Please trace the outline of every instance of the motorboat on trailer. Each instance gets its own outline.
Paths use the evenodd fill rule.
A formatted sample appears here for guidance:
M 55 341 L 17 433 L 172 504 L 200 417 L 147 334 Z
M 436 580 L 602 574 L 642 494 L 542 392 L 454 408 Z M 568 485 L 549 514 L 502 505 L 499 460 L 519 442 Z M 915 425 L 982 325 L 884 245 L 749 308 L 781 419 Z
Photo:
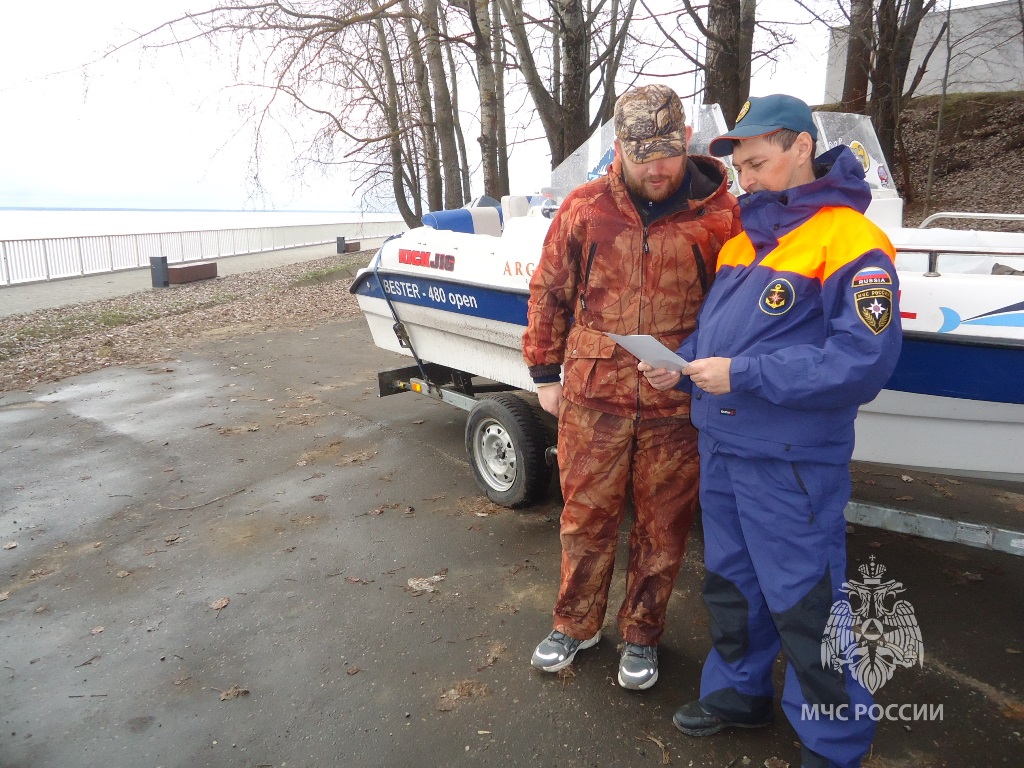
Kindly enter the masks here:
M 819 154 L 841 143 L 848 144 L 863 164 L 874 197 L 867 215 L 883 227 L 896 247 L 904 346 L 896 371 L 879 397 L 859 409 L 855 460 L 933 472 L 1024 482 L 1024 233 L 903 227 L 903 203 L 894 187 L 870 121 L 861 115 L 814 113 L 819 129 Z M 377 346 L 416 358 L 416 366 L 381 375 L 381 395 L 413 389 L 471 410 L 466 439 L 475 476 L 491 499 L 513 506 L 530 502 L 546 482 L 542 456 L 551 436 L 508 395 L 477 399 L 482 390 L 473 377 L 488 379 L 492 389 L 534 390 L 519 348 L 526 321 L 529 282 L 558 199 L 581 182 L 605 172 L 612 158 L 609 125 L 552 173 L 551 187 L 541 196 L 504 198 L 498 206 L 480 206 L 425 215 L 424 224 L 386 242 L 352 285 Z M 697 154 L 726 129 L 719 108 L 714 105 L 698 110 L 691 150 Z M 484 403 L 487 413 L 475 419 L 472 412 Z

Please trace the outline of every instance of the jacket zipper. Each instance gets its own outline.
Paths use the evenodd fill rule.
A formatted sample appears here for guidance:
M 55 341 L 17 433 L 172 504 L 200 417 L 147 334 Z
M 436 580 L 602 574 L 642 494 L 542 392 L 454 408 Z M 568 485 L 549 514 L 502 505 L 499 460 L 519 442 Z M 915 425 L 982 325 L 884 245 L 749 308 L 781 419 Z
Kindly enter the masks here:
M 597 248 L 597 242 L 592 242 L 590 246 L 587 263 L 585 269 L 583 284 L 580 301 L 582 309 L 586 312 L 586 293 L 589 283 L 589 279 L 593 263 Z
M 810 495 L 800 475 L 795 462 L 791 462 L 791 466 L 795 477 L 799 486 L 811 503 L 811 512 L 809 522 L 813 523 L 815 517 L 813 507 L 813 502 L 810 498 Z
M 692 249 L 702 289 L 702 295 L 706 295 L 709 287 L 709 281 L 707 267 L 698 244 L 694 243 Z
M 649 223 L 644 225 L 642 233 L 642 243 L 640 269 L 640 286 L 638 306 L 638 312 L 637 333 L 642 333 L 642 315 L 643 307 L 642 305 L 645 285 L 646 259 L 650 252 L 648 240 Z M 636 397 L 636 420 L 638 423 L 642 415 L 641 404 L 641 386 L 640 375 L 637 376 Z

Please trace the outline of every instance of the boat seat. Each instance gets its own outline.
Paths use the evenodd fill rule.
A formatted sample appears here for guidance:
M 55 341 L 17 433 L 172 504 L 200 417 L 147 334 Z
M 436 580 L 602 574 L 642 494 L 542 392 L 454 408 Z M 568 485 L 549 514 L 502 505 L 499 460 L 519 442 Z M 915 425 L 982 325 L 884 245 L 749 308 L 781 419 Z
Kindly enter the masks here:
M 504 221 L 514 217 L 520 217 L 528 215 L 530 208 L 530 201 L 528 196 L 518 196 L 506 195 L 501 198 L 501 205 Z
M 499 208 L 488 206 L 486 207 L 464 208 L 427 213 L 422 218 L 422 223 L 426 226 L 438 230 L 442 230 L 499 237 L 502 231 L 502 218 Z

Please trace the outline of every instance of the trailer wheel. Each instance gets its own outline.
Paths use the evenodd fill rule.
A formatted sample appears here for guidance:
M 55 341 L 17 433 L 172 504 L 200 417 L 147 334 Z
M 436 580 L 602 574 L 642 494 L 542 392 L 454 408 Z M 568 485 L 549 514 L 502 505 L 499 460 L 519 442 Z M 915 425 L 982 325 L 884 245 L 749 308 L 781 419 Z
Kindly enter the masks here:
M 525 506 L 540 498 L 547 490 L 550 480 L 550 469 L 543 458 L 548 442 L 547 432 L 536 409 L 513 394 L 501 393 L 483 399 L 469 412 L 465 431 L 466 447 L 474 475 L 481 488 L 490 500 L 500 505 L 513 508 Z

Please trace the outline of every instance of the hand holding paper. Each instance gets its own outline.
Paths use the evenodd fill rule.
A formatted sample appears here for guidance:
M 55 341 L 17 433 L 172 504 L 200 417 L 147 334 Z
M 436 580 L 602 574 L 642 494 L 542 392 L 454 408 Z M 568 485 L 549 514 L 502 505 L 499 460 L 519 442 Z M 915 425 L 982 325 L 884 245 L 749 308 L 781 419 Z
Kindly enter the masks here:
M 606 335 L 643 362 L 647 363 L 656 369 L 661 368 L 673 371 L 680 371 L 690 363 L 681 358 L 651 335 L 619 335 L 608 333 Z

